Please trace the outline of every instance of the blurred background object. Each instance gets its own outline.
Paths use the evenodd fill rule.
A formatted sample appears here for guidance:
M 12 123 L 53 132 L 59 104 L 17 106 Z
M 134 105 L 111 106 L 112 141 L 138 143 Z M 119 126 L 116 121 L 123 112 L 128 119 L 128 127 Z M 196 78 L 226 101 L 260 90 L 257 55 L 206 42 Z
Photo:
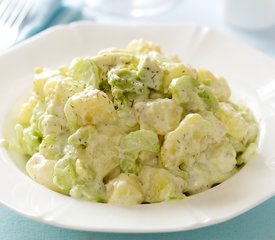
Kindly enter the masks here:
M 11 46 L 15 43 L 26 39 L 49 27 L 60 24 L 65 24 L 74 21 L 82 19 L 82 7 L 83 1 L 63 0 L 41 0 L 37 1 L 33 0 L 0 0 L 0 51 L 7 48 Z
M 6 48 L 10 46 L 15 42 L 16 42 L 20 29 L 22 23 L 28 15 L 32 8 L 34 4 L 33 5 L 33 0 L 2 0 L 0 3 L 0 32 L 1 34 L 0 49 Z
M 96 11 L 102 14 L 115 15 L 125 17 L 132 17 L 136 18 L 145 17 L 155 16 L 168 11 L 172 8 L 175 7 L 180 0 L 123 0 L 85 0 L 86 6 L 92 11 Z
M 275 22 L 275 0 L 224 0 L 224 4 L 223 9 L 224 17 L 226 21 L 234 26 L 247 30 L 255 31 L 256 30 L 264 30 L 274 26 Z
M 185 22 L 204 27 L 209 27 L 226 33 L 242 40 L 275 58 L 275 49 L 274 45 L 275 39 L 275 8 L 275 0 L 172 0 L 71 0 L 42 0 L 38 1 L 30 0 L 34 5 L 21 25 L 16 39 L 16 43 L 20 42 L 44 30 L 56 25 L 69 23 L 80 20 L 85 20 L 92 21 L 96 23 L 113 24 L 169 24 Z M 8 38 L 7 34 L 1 33 L 1 22 L 0 24 L 0 44 Z M 28 1 L 26 0 L 0 0 L 0 20 L 1 18 L 1 6 L 3 2 L 16 1 Z

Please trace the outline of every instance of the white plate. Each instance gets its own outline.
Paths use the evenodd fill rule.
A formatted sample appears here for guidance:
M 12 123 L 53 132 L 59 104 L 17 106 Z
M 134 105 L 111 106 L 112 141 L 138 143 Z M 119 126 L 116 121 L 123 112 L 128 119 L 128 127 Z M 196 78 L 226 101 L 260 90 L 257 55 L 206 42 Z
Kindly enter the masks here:
M 0 122 L 1 129 L 0 138 L 4 136 L 3 130 L 12 128 L 11 108 L 32 88 L 32 77 L 34 68 L 38 66 L 53 67 L 69 63 L 75 56 L 84 56 L 96 54 L 99 49 L 110 47 L 125 47 L 130 40 L 141 37 L 159 43 L 166 54 L 177 54 L 187 63 L 195 67 L 201 67 L 209 69 L 218 74 L 225 76 L 234 92 L 239 96 L 251 107 L 260 123 L 259 153 L 242 170 L 225 182 L 205 192 L 186 198 L 185 200 L 124 208 L 103 204 L 80 201 L 49 190 L 30 179 L 24 172 L 24 167 L 20 158 L 8 153 L 5 149 L 0 149 L 0 202 L 17 212 L 30 218 L 50 224 L 68 228 L 93 231 L 112 232 L 166 232 L 193 229 L 217 223 L 230 219 L 259 204 L 275 194 L 275 151 L 273 150 L 275 141 L 275 79 L 275 61 L 247 46 L 218 32 L 209 29 L 186 25 L 144 26 L 124 26 L 98 25 L 86 22 L 57 27 L 40 34 L 23 44 L 0 56 L 0 101 L 1 105 Z

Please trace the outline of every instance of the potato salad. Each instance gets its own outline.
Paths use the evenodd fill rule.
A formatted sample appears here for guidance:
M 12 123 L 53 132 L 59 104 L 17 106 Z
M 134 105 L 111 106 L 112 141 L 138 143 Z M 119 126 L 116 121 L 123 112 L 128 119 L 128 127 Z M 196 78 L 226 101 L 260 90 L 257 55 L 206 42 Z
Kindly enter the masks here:
M 154 203 L 183 198 L 206 190 L 226 180 L 238 171 L 252 157 L 256 150 L 256 141 L 258 133 L 258 126 L 251 112 L 246 107 L 237 105 L 230 100 L 230 90 L 224 78 L 215 75 L 208 70 L 192 68 L 182 63 L 178 57 L 164 55 L 158 45 L 142 39 L 131 41 L 126 49 L 104 49 L 95 56 L 74 59 L 70 65 L 52 69 L 48 69 L 40 67 L 35 70 L 33 91 L 27 102 L 23 104 L 15 127 L 18 141 L 27 160 L 26 171 L 35 181 L 53 190 L 75 198 L 124 206 L 146 203 Z

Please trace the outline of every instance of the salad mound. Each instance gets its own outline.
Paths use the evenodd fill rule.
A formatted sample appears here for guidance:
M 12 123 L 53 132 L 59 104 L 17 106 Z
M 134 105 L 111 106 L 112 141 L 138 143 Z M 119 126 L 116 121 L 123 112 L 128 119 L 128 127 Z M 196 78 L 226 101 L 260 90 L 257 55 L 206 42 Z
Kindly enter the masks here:
M 40 68 L 35 69 L 33 92 L 26 103 L 22 105 L 15 128 L 22 151 L 27 157 L 26 169 L 31 178 L 51 189 L 70 196 L 91 201 L 103 202 L 120 205 L 132 205 L 144 203 L 153 203 L 177 199 L 204 191 L 224 181 L 234 174 L 252 157 L 256 150 L 256 141 L 258 133 L 258 126 L 252 114 L 246 107 L 237 105 L 230 101 L 230 90 L 224 78 L 216 76 L 207 70 L 197 70 L 183 64 L 178 57 L 163 55 L 159 46 L 149 41 L 139 39 L 131 42 L 126 49 L 108 49 L 100 51 L 97 56 L 74 59 L 69 66 L 63 66 L 55 70 Z

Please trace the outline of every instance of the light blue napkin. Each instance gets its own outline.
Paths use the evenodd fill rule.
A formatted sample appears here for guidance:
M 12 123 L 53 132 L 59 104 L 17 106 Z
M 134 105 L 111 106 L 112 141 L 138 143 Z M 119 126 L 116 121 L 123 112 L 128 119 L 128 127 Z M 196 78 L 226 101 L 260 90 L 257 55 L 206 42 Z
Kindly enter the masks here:
M 20 29 L 20 33 L 18 37 L 17 42 L 19 42 L 29 37 L 34 35 L 43 30 L 49 27 L 59 24 L 63 24 L 71 22 L 76 20 L 80 20 L 82 18 L 81 13 L 82 5 L 82 1 L 76 0 L 77 1 L 69 0 L 41 0 L 37 1 L 34 1 L 33 6 L 30 12 L 24 21 Z

